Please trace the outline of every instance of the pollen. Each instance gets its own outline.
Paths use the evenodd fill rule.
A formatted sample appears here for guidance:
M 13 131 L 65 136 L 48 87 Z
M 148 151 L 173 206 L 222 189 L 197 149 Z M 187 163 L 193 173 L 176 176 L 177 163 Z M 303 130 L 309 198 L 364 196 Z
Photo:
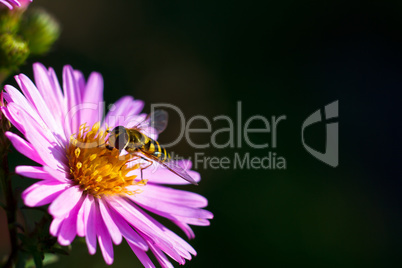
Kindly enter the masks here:
M 107 131 L 100 131 L 100 124 L 97 123 L 90 129 L 84 124 L 80 126 L 78 133 L 71 136 L 69 145 L 67 149 L 67 156 L 69 161 L 70 171 L 70 177 L 74 184 L 79 186 L 82 191 L 99 198 L 105 195 L 108 196 L 126 194 L 133 195 L 141 192 L 141 190 L 130 191 L 126 188 L 133 185 L 144 186 L 144 181 L 136 181 L 136 176 L 128 174 L 139 167 L 139 165 L 130 163 L 130 165 L 126 165 L 133 160 L 133 156 L 129 154 L 121 156 L 119 150 L 115 149 L 111 150 L 105 147 L 105 143 Z

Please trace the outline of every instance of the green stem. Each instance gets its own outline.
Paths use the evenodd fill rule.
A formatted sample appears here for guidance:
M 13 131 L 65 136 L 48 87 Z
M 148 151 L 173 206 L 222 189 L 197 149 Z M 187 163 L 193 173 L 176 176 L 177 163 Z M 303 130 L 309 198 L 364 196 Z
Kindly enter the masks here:
M 12 184 L 11 177 L 9 171 L 8 158 L 7 154 L 4 154 L 2 160 L 0 170 L 1 168 L 1 172 L 2 178 L 0 178 L 3 184 L 4 195 L 5 197 L 5 202 L 7 218 L 11 245 L 11 253 L 4 267 L 7 268 L 12 268 L 16 261 L 18 249 L 18 243 L 16 218 L 16 214 L 17 204 L 13 194 Z

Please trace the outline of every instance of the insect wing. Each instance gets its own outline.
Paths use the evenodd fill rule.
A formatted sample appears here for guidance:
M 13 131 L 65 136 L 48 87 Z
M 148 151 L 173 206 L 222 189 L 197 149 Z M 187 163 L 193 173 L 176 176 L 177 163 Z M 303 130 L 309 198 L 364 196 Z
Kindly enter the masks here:
M 150 114 L 141 122 L 137 124 L 137 125 L 133 127 L 137 129 L 142 129 L 146 128 L 151 127 L 155 129 L 157 134 L 159 134 L 165 130 L 167 126 L 168 118 L 168 113 L 164 110 L 154 110 L 156 111 Z
M 146 130 L 146 132 L 150 132 L 155 134 L 159 134 L 165 130 L 167 126 L 168 120 L 168 113 L 164 110 L 155 110 L 155 111 L 147 116 L 144 121 L 143 121 L 135 126 L 134 128 L 141 130 Z
M 159 134 L 165 130 L 167 126 L 168 120 L 168 113 L 164 110 L 156 110 L 155 112 L 149 115 L 150 119 L 150 127 L 154 128 L 156 130 L 157 134 Z
M 157 162 L 161 165 L 162 165 L 172 172 L 178 176 L 191 183 L 195 185 L 199 185 L 198 184 L 185 170 L 185 169 L 180 166 L 174 161 L 161 152 L 160 151 L 158 156 L 151 155 L 143 151 L 142 152 L 142 153 L 145 157 L 153 160 Z M 164 161 L 160 160 L 162 159 L 167 159 Z
M 198 185 L 196 181 L 181 167 L 174 161 L 173 160 L 169 160 L 167 161 L 162 163 L 160 163 L 172 172 L 174 173 L 185 180 L 195 185 Z

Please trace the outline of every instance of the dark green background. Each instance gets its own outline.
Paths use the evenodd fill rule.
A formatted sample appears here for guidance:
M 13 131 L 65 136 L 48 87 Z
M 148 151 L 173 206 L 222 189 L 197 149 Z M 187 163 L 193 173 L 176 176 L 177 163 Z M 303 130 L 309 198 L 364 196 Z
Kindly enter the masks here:
M 212 118 L 220 113 L 235 118 L 237 101 L 242 101 L 244 119 L 256 114 L 268 117 L 286 115 L 288 119 L 281 123 L 278 132 L 278 147 L 272 150 L 287 159 L 287 170 L 225 170 L 199 169 L 203 179 L 199 187 L 183 187 L 209 198 L 209 208 L 215 215 L 210 227 L 195 227 L 196 239 L 190 242 L 199 253 L 186 267 L 393 267 L 401 265 L 401 180 L 400 164 L 402 64 L 402 4 L 388 1 L 227 1 L 211 1 L 35 0 L 31 7 L 44 7 L 59 19 L 64 31 L 60 40 L 49 55 L 35 59 L 55 68 L 60 75 L 63 64 L 70 64 L 88 74 L 93 70 L 101 72 L 105 80 L 105 98 L 110 104 L 126 93 L 145 101 L 147 111 L 152 103 L 166 102 L 179 106 L 187 118 L 199 114 Z M 340 166 L 332 168 L 315 159 L 305 151 L 301 143 L 301 125 L 309 114 L 335 100 L 340 100 Z M 106 267 L 101 255 L 89 256 L 84 245 L 75 242 L 71 257 L 64 257 L 55 267 Z M 244 146 L 239 148 L 195 150 L 209 156 L 232 157 L 235 152 L 243 154 L 249 152 L 251 156 L 265 156 L 268 152 Z M 124 242 L 116 248 L 114 267 L 141 267 L 136 258 Z M 325 124 L 317 124 L 306 133 L 309 145 L 324 150 Z M 170 141 L 178 135 L 178 117 L 172 114 L 169 126 L 160 141 Z M 196 151 L 184 140 L 171 150 L 188 157 Z M 270 142 L 270 135 L 256 133 L 252 138 L 257 143 Z M 209 141 L 208 134 L 193 134 L 192 139 L 201 143 Z M 30 74 L 32 69 L 28 63 L 21 71 Z M 215 131 L 225 125 L 217 123 L 212 126 Z

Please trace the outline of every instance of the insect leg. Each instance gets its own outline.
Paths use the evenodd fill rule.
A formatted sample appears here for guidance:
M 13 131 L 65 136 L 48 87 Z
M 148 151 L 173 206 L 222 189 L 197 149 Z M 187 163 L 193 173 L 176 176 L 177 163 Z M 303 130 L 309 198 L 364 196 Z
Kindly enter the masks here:
M 137 160 L 141 158 L 140 156 L 134 156 L 125 163 L 127 164 L 133 161 Z M 120 170 L 121 170 L 123 166 L 121 166 Z
M 143 160 L 144 160 L 149 163 L 146 167 L 142 168 L 141 169 L 141 181 L 144 182 L 143 175 L 143 170 L 151 166 L 153 162 L 152 161 L 145 158 L 141 156 L 139 157 Z

